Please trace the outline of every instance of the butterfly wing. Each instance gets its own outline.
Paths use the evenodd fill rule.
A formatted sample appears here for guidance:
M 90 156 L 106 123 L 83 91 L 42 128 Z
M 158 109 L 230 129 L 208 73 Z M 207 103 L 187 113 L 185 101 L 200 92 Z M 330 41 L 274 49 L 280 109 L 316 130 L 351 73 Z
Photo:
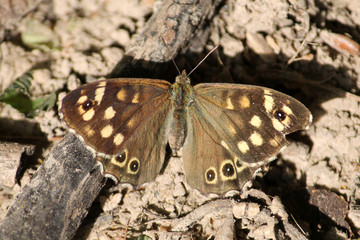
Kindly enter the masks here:
M 184 165 L 186 177 L 189 184 L 204 193 L 214 193 L 223 194 L 233 189 L 240 190 L 253 176 L 257 169 L 274 158 L 279 151 L 287 144 L 285 135 L 295 131 L 305 129 L 311 123 L 311 114 L 305 106 L 293 98 L 277 91 L 256 86 L 229 84 L 200 84 L 194 87 L 195 95 L 193 101 L 189 104 L 187 138 L 184 144 L 183 153 Z
M 106 174 L 113 175 L 118 181 L 138 185 L 153 180 L 161 169 L 164 159 L 168 128 L 167 119 L 170 106 L 169 94 L 170 84 L 163 80 L 135 79 L 110 79 L 84 85 L 68 94 L 62 101 L 61 113 L 68 126 L 83 138 L 87 145 L 96 151 L 98 160 L 103 164 Z

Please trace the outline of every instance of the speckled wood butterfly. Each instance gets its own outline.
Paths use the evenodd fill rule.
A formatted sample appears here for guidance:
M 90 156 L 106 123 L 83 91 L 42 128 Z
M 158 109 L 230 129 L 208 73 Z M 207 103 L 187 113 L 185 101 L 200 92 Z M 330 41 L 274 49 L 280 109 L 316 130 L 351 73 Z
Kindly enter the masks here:
M 137 185 L 151 181 L 159 174 L 164 162 L 166 145 L 168 142 L 174 154 L 182 148 L 182 155 L 187 182 L 193 187 L 206 194 L 211 193 L 223 194 L 233 189 L 240 190 L 253 176 L 260 167 L 272 160 L 277 153 L 287 144 L 285 135 L 308 127 L 312 119 L 310 111 L 301 103 L 289 96 L 268 88 L 247 85 L 219 83 L 207 83 L 191 86 L 189 77 L 184 72 L 176 78 L 174 85 L 162 80 L 130 78 L 108 79 L 84 85 L 68 94 L 62 101 L 61 113 L 68 126 L 84 139 L 85 143 L 96 152 L 98 161 L 103 164 L 106 174 L 116 178 L 119 182 Z

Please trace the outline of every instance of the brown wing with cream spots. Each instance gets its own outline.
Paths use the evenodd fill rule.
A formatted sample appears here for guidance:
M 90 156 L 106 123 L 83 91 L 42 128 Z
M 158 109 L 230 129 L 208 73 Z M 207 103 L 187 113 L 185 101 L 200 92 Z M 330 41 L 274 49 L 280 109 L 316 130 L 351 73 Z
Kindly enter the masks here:
M 196 95 L 189 106 L 188 117 L 188 134 L 184 145 L 183 156 L 186 176 L 189 184 L 205 193 L 215 192 L 221 194 L 233 189 L 241 189 L 252 177 L 254 173 L 259 167 L 273 159 L 276 155 L 287 143 L 285 135 L 298 130 L 306 129 L 311 121 L 311 114 L 305 106 L 293 98 L 279 92 L 265 88 L 245 85 L 225 84 L 200 84 L 194 87 Z
M 85 143 L 96 151 L 100 162 L 104 165 L 105 173 L 113 175 L 121 182 L 140 184 L 154 179 L 161 169 L 164 158 L 167 139 L 166 133 L 167 129 L 167 118 L 170 107 L 169 95 L 170 83 L 161 80 L 135 79 L 110 79 L 84 85 L 68 94 L 63 100 L 61 111 L 63 118 L 67 125 L 84 139 Z

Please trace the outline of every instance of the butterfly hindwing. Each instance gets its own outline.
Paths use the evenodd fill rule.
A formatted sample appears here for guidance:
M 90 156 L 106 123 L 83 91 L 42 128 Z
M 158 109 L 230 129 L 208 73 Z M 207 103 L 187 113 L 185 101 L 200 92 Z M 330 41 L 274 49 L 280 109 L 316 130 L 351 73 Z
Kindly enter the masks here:
M 189 112 L 190 120 L 188 124 L 187 137 L 184 144 L 182 156 L 184 163 L 185 174 L 188 184 L 206 194 L 211 193 L 217 193 L 222 194 L 234 189 L 239 189 L 239 184 L 240 178 L 247 182 L 253 174 L 250 169 L 244 169 L 241 174 L 235 173 L 234 156 L 231 152 L 224 148 L 221 144 L 222 141 L 217 131 L 208 121 L 203 118 L 203 115 L 198 115 L 194 112 Z
M 296 100 L 286 95 L 270 89 L 254 86 L 231 84 L 200 84 L 194 87 L 195 95 L 193 102 L 189 105 L 188 116 L 188 133 L 183 152 L 184 165 L 188 183 L 206 194 L 212 192 L 222 194 L 233 189 L 241 189 L 245 183 L 249 181 L 258 168 L 273 159 L 276 154 L 286 145 L 285 135 L 292 132 L 306 128 L 311 121 L 311 115 L 305 106 Z
M 68 126 L 76 131 L 92 149 L 96 151 L 98 160 L 104 165 L 105 173 L 112 175 L 120 181 L 137 185 L 154 179 L 161 169 L 165 153 L 165 148 L 167 140 L 167 119 L 170 108 L 169 93 L 170 85 L 167 81 L 140 79 L 111 79 L 104 81 L 100 81 L 84 85 L 68 94 L 63 100 L 61 111 Z

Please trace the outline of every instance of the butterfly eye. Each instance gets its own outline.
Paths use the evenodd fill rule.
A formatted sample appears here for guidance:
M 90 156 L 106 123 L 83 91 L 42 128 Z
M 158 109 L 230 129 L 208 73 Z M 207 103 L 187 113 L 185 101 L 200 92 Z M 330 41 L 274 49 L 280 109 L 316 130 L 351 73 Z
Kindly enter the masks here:
M 242 164 L 238 158 L 235 163 L 236 163 L 236 167 L 239 168 L 243 167 L 242 166 Z
M 115 158 L 117 162 L 122 163 L 126 160 L 126 153 L 124 152 L 122 153 Z
M 274 112 L 274 116 L 277 120 L 282 121 L 284 121 L 285 120 L 287 116 L 286 117 L 286 113 L 281 110 L 277 110 Z
M 222 171 L 223 175 L 227 177 L 233 176 L 235 172 L 233 165 L 229 164 L 231 163 L 227 163 L 223 166 Z
M 216 174 L 214 170 L 213 169 L 209 169 L 206 173 L 206 178 L 208 182 L 211 182 L 215 180 L 216 176 Z
M 140 164 L 138 160 L 136 159 L 134 159 L 130 162 L 129 167 L 129 168 L 132 173 L 137 173 L 139 169 Z
M 89 99 L 85 101 L 82 105 L 84 111 L 87 111 L 93 107 L 95 103 L 93 100 Z
M 243 169 L 246 169 L 246 164 L 244 164 L 239 160 L 241 159 L 235 158 L 234 161 L 235 159 L 234 163 L 235 161 L 235 166 L 237 173 L 239 173 L 245 170 Z

